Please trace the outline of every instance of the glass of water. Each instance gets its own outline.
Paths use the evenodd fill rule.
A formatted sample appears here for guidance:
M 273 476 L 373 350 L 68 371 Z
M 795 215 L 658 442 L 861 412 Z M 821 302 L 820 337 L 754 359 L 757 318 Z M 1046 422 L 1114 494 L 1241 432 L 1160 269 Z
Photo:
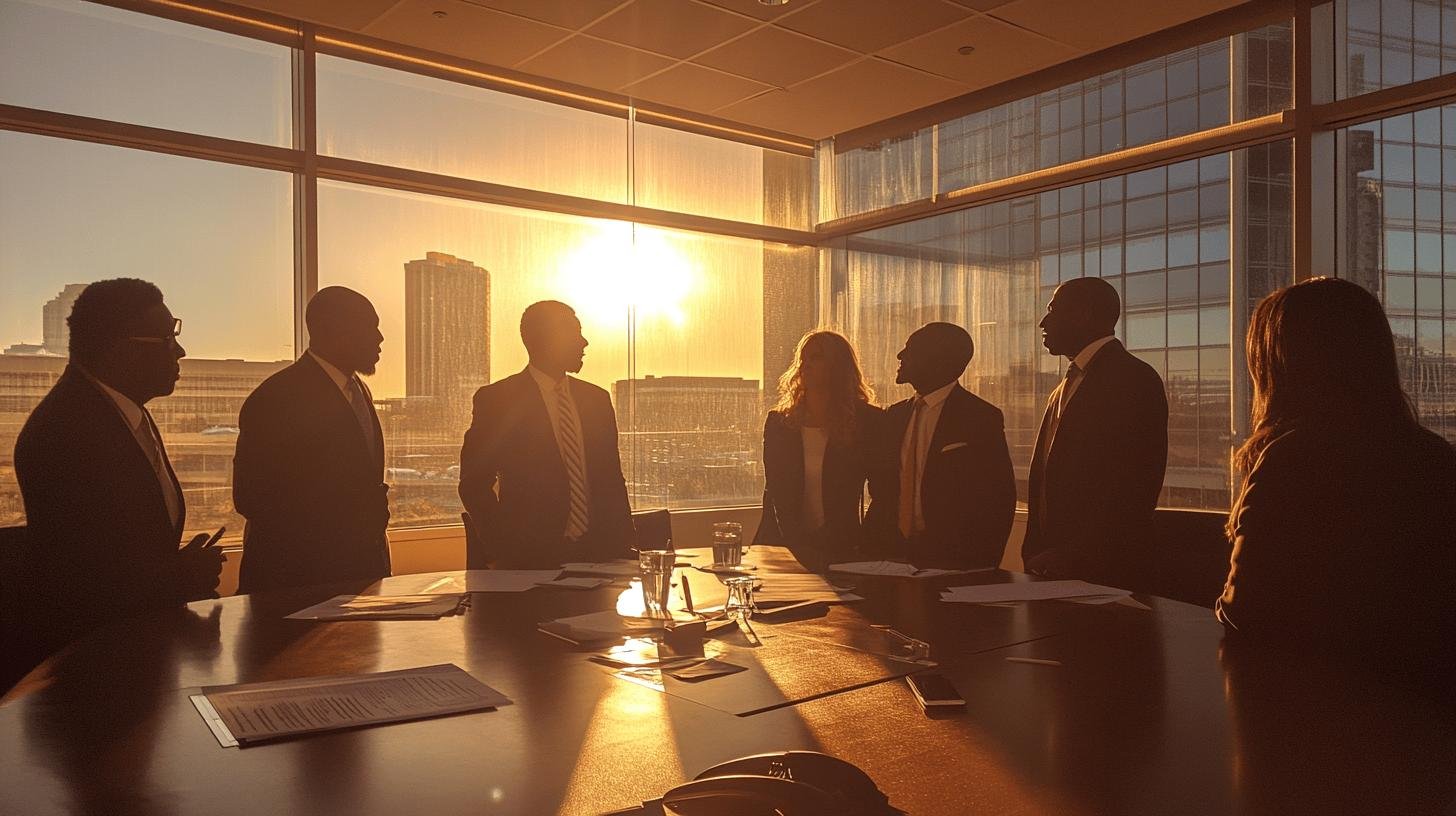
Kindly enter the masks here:
M 753 598 L 753 593 L 758 579 L 751 576 L 738 576 L 724 579 L 723 583 L 727 591 L 727 596 L 724 607 L 725 616 L 732 620 L 749 620 L 757 610 Z
M 715 522 L 713 526 L 713 541 L 712 545 L 713 561 L 713 566 L 723 568 L 736 568 L 742 564 L 743 547 L 742 524 L 735 522 Z
M 644 606 L 644 616 L 648 618 L 661 619 L 670 619 L 671 615 L 669 607 L 673 574 L 676 561 L 676 552 L 669 550 L 641 550 L 639 554 L 639 566 Z

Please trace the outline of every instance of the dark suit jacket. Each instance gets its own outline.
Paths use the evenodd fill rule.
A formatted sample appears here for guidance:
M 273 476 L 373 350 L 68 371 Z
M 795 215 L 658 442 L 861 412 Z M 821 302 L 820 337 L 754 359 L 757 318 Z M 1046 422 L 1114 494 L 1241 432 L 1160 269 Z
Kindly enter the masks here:
M 802 432 L 777 411 L 769 412 L 764 427 L 764 452 L 765 486 L 762 517 L 754 542 L 787 546 L 804 566 L 818 570 L 835 561 L 853 559 L 862 546 L 861 513 L 866 482 L 875 496 L 885 489 L 886 474 L 872 448 L 882 433 L 883 410 L 863 402 L 856 413 L 856 438 L 845 442 L 830 437 L 824 453 L 822 488 L 824 530 L 808 530 L 804 517 L 804 461 Z
M 172 525 L 154 470 L 115 404 L 72 364 L 28 418 L 15 444 L 15 468 L 26 511 L 28 529 L 22 557 L 19 602 L 33 638 L 50 650 L 101 624 L 147 610 L 176 606 L 195 598 L 185 597 L 179 550 L 183 524 Z M 179 509 L 179 519 L 185 521 L 185 502 Z M 177 483 L 168 463 L 169 476 Z
M 630 512 L 619 458 L 616 419 L 606 390 L 572 377 L 569 383 L 581 425 L 590 499 L 588 530 L 569 551 L 563 542 L 569 507 L 569 481 L 544 400 L 529 372 L 525 370 L 476 391 L 472 426 L 466 433 L 461 454 L 460 496 L 480 538 L 480 552 L 470 554 L 471 567 L 481 567 L 488 563 L 504 568 L 550 568 L 569 561 L 602 560 L 629 556 L 633 539 Z
M 1389 671 L 1406 672 L 1421 668 L 1456 670 L 1456 450 L 1432 433 L 1403 434 L 1367 427 L 1346 429 L 1307 427 L 1290 430 L 1270 443 L 1250 472 L 1231 514 L 1233 546 L 1229 575 L 1217 612 L 1239 641 L 1273 643 L 1281 649 L 1309 647 L 1385 663 Z
M 1046 550 L 1055 549 L 1071 563 L 1076 578 L 1130 589 L 1144 588 L 1151 567 L 1153 514 L 1163 482 L 1167 457 L 1167 402 L 1163 383 L 1156 371 L 1113 340 L 1092 358 L 1051 442 L 1044 465 L 1034 457 L 1029 477 L 1029 519 L 1022 557 L 1028 560 Z M 1036 451 L 1044 444 L 1051 416 L 1050 405 L 1041 422 Z M 1037 499 L 1045 482 L 1047 509 L 1043 513 Z
M 371 581 L 391 574 L 386 532 L 389 516 L 386 485 L 383 480 L 383 437 L 375 415 L 372 454 L 349 403 L 332 379 L 310 355 L 305 354 L 295 363 L 269 377 L 252 392 L 241 409 L 234 462 L 233 491 L 235 509 L 247 519 L 238 590 L 245 594 L 286 587 L 346 581 Z
M 898 530 L 900 449 L 911 418 L 912 399 L 899 402 L 887 408 L 880 452 L 887 473 L 885 491 L 875 497 L 866 523 L 888 554 L 904 558 L 917 567 L 978 568 L 999 565 L 1014 517 L 1016 494 L 1002 411 L 956 384 L 949 393 L 932 436 L 922 477 L 921 501 L 926 531 L 907 543 Z

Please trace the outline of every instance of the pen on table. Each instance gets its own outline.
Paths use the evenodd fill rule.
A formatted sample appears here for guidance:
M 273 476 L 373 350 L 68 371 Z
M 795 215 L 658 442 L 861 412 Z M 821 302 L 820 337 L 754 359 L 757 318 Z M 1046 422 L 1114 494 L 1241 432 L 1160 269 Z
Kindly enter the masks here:
M 683 593 L 686 610 L 691 614 L 696 615 L 693 602 L 689 579 L 686 573 L 681 575 L 683 583 Z
M 1024 657 L 1006 657 L 1005 661 L 1010 662 L 1051 666 L 1062 666 L 1061 662 L 1056 660 Z

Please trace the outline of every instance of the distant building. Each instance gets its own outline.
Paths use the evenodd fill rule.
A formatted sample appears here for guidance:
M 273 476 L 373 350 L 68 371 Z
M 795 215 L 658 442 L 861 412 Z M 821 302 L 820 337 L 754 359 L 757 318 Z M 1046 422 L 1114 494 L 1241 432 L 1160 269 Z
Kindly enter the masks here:
M 427 251 L 425 259 L 405 262 L 405 316 L 406 398 L 449 428 L 463 430 L 470 420 L 473 392 L 489 381 L 490 283 L 488 271 L 471 262 L 445 253 Z
M 25 343 L 17 343 L 7 347 L 0 354 L 11 356 L 50 356 L 43 345 L 39 344 Z
M 69 329 L 67 321 L 75 301 L 88 284 L 67 284 L 57 296 L 46 303 L 43 308 L 43 349 L 51 354 L 64 355 L 68 354 L 69 342 Z
M 758 381 L 727 377 L 649 376 L 644 378 L 616 381 L 613 386 L 621 455 L 633 506 L 640 508 L 707 506 L 755 503 L 761 496 L 761 393 Z

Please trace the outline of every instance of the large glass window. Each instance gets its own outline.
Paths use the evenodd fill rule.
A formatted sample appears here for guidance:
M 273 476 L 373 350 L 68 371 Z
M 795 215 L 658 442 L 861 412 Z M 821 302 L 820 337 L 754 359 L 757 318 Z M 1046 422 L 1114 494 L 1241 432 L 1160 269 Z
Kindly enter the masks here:
M 1342 172 L 1339 180 L 1340 274 L 1365 286 L 1383 301 L 1395 338 L 1404 384 L 1424 425 L 1456 442 L 1456 105 L 1423 110 L 1349 128 L 1337 133 Z
M 1251 301 L 1292 280 L 1287 252 L 1290 211 L 1288 142 L 1143 171 L 855 235 L 831 251 L 827 271 L 831 323 L 843 329 L 858 347 L 869 379 L 885 404 L 911 395 L 907 386 L 894 386 L 895 354 L 909 333 L 928 321 L 945 320 L 967 327 L 978 349 L 962 383 L 1002 409 L 1023 500 L 1037 428 L 1048 396 L 1064 374 L 1066 361 L 1046 355 L 1036 326 L 1057 284 L 1073 278 L 1100 275 L 1122 293 L 1124 311 L 1118 334 L 1128 349 L 1158 370 L 1168 388 L 1170 460 L 1161 503 L 1181 507 L 1226 509 L 1230 500 L 1229 455 L 1237 437 L 1232 408 L 1235 379 L 1247 376 L 1236 362 L 1243 322 L 1232 306 L 1230 282 L 1238 280 L 1240 296 Z M 1256 190 L 1263 204 L 1255 220 L 1246 203 Z M 1257 263 L 1259 284 L 1250 287 L 1250 270 Z
M 1456 71 L 1456 7 L 1444 0 L 1338 0 L 1334 5 L 1336 70 L 1335 87 L 1338 97 L 1343 98 L 1410 83 Z
M 0 132 L 0 383 L 0 525 L 23 523 L 23 510 L 13 469 L 14 442 L 26 418 L 66 366 L 68 335 L 64 320 L 82 285 L 101 278 L 138 277 L 158 284 L 173 312 L 184 320 L 182 343 L 187 352 L 175 394 L 149 403 L 186 496 L 189 532 L 211 531 L 224 524 L 240 535 L 243 521 L 232 513 L 231 468 L 240 404 L 257 384 L 293 359 L 292 177 L 288 174 L 18 133 Z
M 292 144 L 292 50 L 286 47 L 76 0 L 0 0 L 0 102 L 230 139 L 284 146 Z

